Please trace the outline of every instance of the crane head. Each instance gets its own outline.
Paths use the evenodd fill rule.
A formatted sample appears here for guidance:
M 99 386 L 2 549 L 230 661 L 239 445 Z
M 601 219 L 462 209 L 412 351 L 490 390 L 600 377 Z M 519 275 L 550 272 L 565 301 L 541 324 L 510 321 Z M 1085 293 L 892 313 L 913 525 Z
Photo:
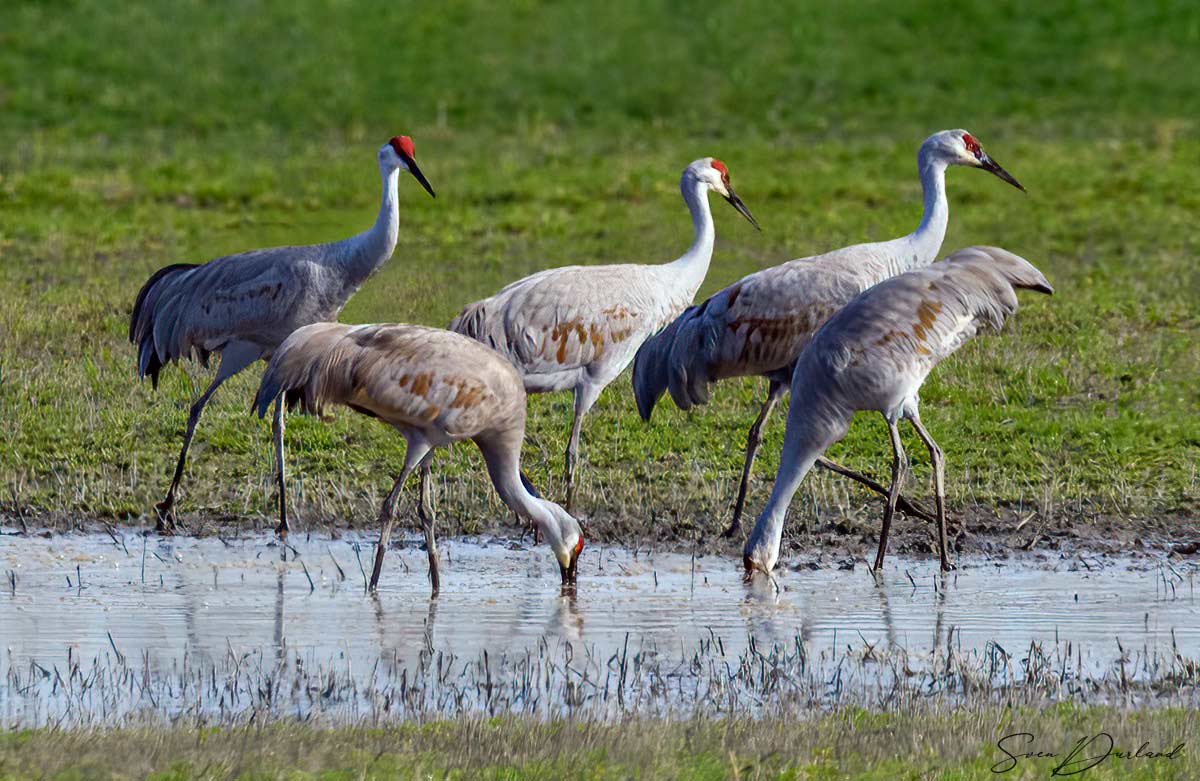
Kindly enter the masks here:
M 939 132 L 929 137 L 922 148 L 922 154 L 929 148 L 949 165 L 961 165 L 984 169 L 1025 193 L 1025 188 L 1008 172 L 988 155 L 983 149 L 977 138 L 965 130 L 957 129 Z
M 761 228 L 749 210 L 734 191 L 730 183 L 729 170 L 725 163 L 716 158 L 705 158 L 689 166 L 699 180 L 726 199 L 729 203 L 760 232 Z
M 530 517 L 540 530 L 546 542 L 551 548 L 559 565 L 562 586 L 573 586 L 576 581 L 578 559 L 584 547 L 584 536 L 578 521 L 561 506 L 551 501 L 542 499 L 525 476 L 520 475 L 526 492 L 531 496 Z
M 435 192 L 415 162 L 415 148 L 411 137 L 403 135 L 392 137 L 380 150 L 379 155 L 381 165 L 386 165 L 389 169 L 397 168 L 407 171 L 413 176 L 432 197 L 436 197 Z

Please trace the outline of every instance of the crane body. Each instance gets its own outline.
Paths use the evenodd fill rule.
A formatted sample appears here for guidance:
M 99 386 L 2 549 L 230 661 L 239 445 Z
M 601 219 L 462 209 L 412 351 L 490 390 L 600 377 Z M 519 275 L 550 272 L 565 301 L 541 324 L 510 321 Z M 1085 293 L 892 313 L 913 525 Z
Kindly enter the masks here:
M 633 384 L 640 415 L 648 421 L 659 398 L 666 392 L 683 411 L 708 402 L 710 384 L 731 377 L 764 375 L 769 381 L 767 396 L 748 434 L 742 476 L 727 537 L 739 529 L 754 458 L 761 441 L 761 430 L 788 386 L 798 356 L 820 326 L 858 293 L 888 278 L 934 262 L 948 226 L 949 210 L 945 189 L 945 171 L 950 164 L 982 168 L 1023 190 L 1020 184 L 984 152 L 976 139 L 964 130 L 946 130 L 929 136 L 918 150 L 918 166 L 924 201 L 922 220 L 913 233 L 888 241 L 852 245 L 820 255 L 797 259 L 747 275 L 681 315 L 642 345 L 634 361 Z M 879 491 L 882 486 L 821 456 L 819 463 Z M 901 499 L 907 509 L 923 512 Z
M 295 329 L 311 323 L 335 320 L 350 297 L 392 254 L 398 239 L 398 173 L 409 171 L 432 196 L 434 192 L 415 163 L 412 139 L 399 135 L 380 148 L 377 159 L 384 186 L 377 220 L 369 230 L 341 241 L 312 245 L 273 247 L 220 257 L 203 264 L 173 264 L 156 271 L 138 292 L 130 319 L 129 340 L 136 345 L 138 377 L 149 376 L 156 389 L 161 368 L 170 362 L 183 359 L 199 360 L 206 367 L 211 354 L 219 354 L 221 362 L 211 383 L 190 408 L 183 442 L 167 497 L 156 506 L 158 530 L 167 532 L 175 526 L 174 503 L 190 444 L 204 407 L 222 383 L 258 360 L 265 360 Z M 281 533 L 288 531 L 283 483 L 283 417 L 281 408 L 275 411 L 273 429 L 276 448 Z
M 376 589 L 394 518 L 396 501 L 407 477 L 437 447 L 465 439 L 473 440 L 483 455 L 493 485 L 508 508 L 535 524 L 555 552 L 564 585 L 573 584 L 584 537 L 576 520 L 558 505 L 542 498 L 521 474 L 519 465 L 526 420 L 526 392 L 516 369 L 500 355 L 476 341 L 447 330 L 404 324 L 347 325 L 336 323 L 318 323 L 301 328 L 286 339 L 269 362 L 255 400 L 255 408 L 262 417 L 272 403 L 299 408 L 308 413 L 321 414 L 328 405 L 343 405 L 394 427 L 406 440 L 405 461 L 379 514 L 380 536 L 369 588 Z M 428 470 L 422 470 L 418 513 L 424 530 L 433 592 L 439 591 L 439 579 L 433 512 L 429 502 Z
M 921 422 L 918 406 L 920 388 L 931 369 L 982 330 L 999 330 L 1017 308 L 1016 290 L 1023 288 L 1049 294 L 1054 291 L 1042 273 L 1025 260 L 999 247 L 973 246 L 955 252 L 943 261 L 885 280 L 855 297 L 819 329 L 799 356 L 791 382 L 791 395 L 784 446 L 772 493 L 744 546 L 744 562 L 747 572 L 770 572 L 778 559 L 786 510 L 800 483 L 822 453 L 845 435 L 855 411 L 874 410 L 885 416 L 893 449 L 892 477 L 874 569 L 882 568 L 889 528 L 907 466 L 897 427 L 898 420 L 907 418 L 929 450 L 934 470 L 941 569 L 950 569 L 946 531 L 943 453 Z
M 689 250 L 675 261 L 659 265 L 625 264 L 550 268 L 512 283 L 491 297 L 465 306 L 448 328 L 478 340 L 506 356 L 518 370 L 529 393 L 571 390 L 574 395 L 573 423 L 566 453 L 567 509 L 572 507 L 582 420 L 604 389 L 629 365 L 642 342 L 690 305 L 709 268 L 716 234 L 707 194 L 713 190 L 724 197 L 757 228 L 757 223 L 730 186 L 728 168 L 718 159 L 704 158 L 690 163 L 681 176 L 680 189 L 693 221 L 694 237 Z

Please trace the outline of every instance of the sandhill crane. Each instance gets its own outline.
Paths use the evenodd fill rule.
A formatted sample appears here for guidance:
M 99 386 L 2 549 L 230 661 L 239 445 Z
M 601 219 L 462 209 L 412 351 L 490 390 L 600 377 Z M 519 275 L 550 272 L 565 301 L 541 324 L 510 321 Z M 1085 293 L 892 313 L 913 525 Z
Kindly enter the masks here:
M 1024 259 L 997 247 L 975 246 L 959 250 L 941 262 L 888 279 L 863 292 L 835 314 L 817 332 L 800 355 L 791 382 L 791 397 L 782 456 L 770 497 L 744 546 L 744 563 L 748 576 L 757 570 L 769 573 L 778 559 L 784 519 L 790 500 L 819 455 L 845 435 L 855 411 L 876 410 L 886 418 L 893 450 L 892 474 L 874 569 L 882 568 L 890 524 L 907 467 L 897 425 L 899 418 L 908 419 L 930 452 L 934 476 L 941 569 L 949 570 L 944 499 L 944 461 L 942 451 L 920 421 L 918 392 L 930 370 L 982 329 L 999 330 L 1018 306 L 1017 287 L 1049 294 L 1054 291 L 1042 273 Z
M 337 242 L 254 250 L 222 257 L 200 264 L 173 264 L 156 271 L 141 288 L 134 303 L 129 328 L 129 340 L 138 347 L 138 377 L 149 375 L 156 389 L 161 367 L 180 358 L 198 359 L 205 367 L 212 352 L 222 356 L 215 378 L 190 408 L 183 443 L 167 497 L 156 508 L 158 531 L 173 529 L 175 494 L 181 479 L 188 449 L 203 408 L 221 384 L 257 360 L 269 358 L 273 350 L 296 328 L 310 323 L 335 320 L 348 300 L 371 274 L 391 257 L 398 238 L 398 172 L 409 171 L 432 197 L 435 193 L 416 164 L 413 142 L 408 136 L 395 136 L 378 150 L 378 163 L 383 182 L 382 199 L 376 223 L 367 231 Z M 283 410 L 276 409 L 272 428 L 276 447 L 281 535 L 287 533 L 286 504 L 283 492 Z
M 636 356 L 632 378 L 640 415 L 648 421 L 657 401 L 667 388 L 678 407 L 685 410 L 708 401 L 708 384 L 729 377 L 763 375 L 770 381 L 767 396 L 748 434 L 743 472 L 727 537 L 738 531 L 751 471 L 763 427 L 790 380 L 797 357 L 820 325 L 855 295 L 886 278 L 932 263 L 937 257 L 948 224 L 948 205 L 945 190 L 945 171 L 950 164 L 983 168 L 1023 191 L 1021 184 L 986 154 L 974 136 L 960 129 L 937 132 L 926 139 L 919 148 L 917 161 L 925 201 L 923 217 L 915 232 L 894 240 L 849 246 L 820 255 L 790 261 L 746 276 L 683 313 L 665 329 L 645 342 Z M 821 456 L 818 463 L 881 492 L 883 487 Z M 928 515 L 900 499 L 903 511 Z
M 715 233 L 707 192 L 716 191 L 758 229 L 758 224 L 730 185 L 728 167 L 716 158 L 702 158 L 686 166 L 679 187 L 691 214 L 695 237 L 688 251 L 674 261 L 659 265 L 633 264 L 561 267 L 545 270 L 510 284 L 493 296 L 466 306 L 448 327 L 495 348 L 511 360 L 523 378 L 527 392 L 536 393 L 571 389 L 574 395 L 573 423 L 566 455 L 567 509 L 572 508 L 582 420 L 601 392 L 628 365 L 642 341 L 661 328 L 691 303 L 704 278 L 711 260 Z
M 253 406 L 262 417 L 271 403 L 300 404 L 302 411 L 319 414 L 327 404 L 341 404 L 395 427 L 407 440 L 404 464 L 380 511 L 381 532 L 369 588 L 376 589 L 393 522 L 395 503 L 406 477 L 435 447 L 465 439 L 473 439 L 483 456 L 493 484 L 507 507 L 533 523 L 545 537 L 558 559 L 563 585 L 575 583 L 576 563 L 585 541 L 577 521 L 557 504 L 541 498 L 518 470 L 526 420 L 526 394 L 516 369 L 498 353 L 467 337 L 441 329 L 405 324 L 347 325 L 336 323 L 316 323 L 297 330 L 276 350 L 265 371 Z M 428 470 L 422 470 L 418 512 L 425 535 L 432 588 L 437 594 L 439 583 L 433 512 L 428 504 Z

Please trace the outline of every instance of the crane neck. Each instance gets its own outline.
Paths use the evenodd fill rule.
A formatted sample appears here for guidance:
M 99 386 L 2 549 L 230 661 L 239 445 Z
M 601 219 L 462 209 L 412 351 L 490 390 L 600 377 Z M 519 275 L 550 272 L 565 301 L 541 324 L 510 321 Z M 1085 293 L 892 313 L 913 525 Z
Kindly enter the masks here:
M 802 389 L 790 400 L 783 452 L 770 497 L 745 544 L 744 553 L 770 570 L 778 559 L 786 514 L 791 501 L 804 478 L 825 450 L 845 435 L 853 412 L 838 405 L 818 392 Z
M 520 516 L 529 519 L 538 527 L 546 541 L 557 554 L 568 549 L 563 539 L 563 530 L 559 522 L 558 514 L 567 514 L 559 506 L 530 492 L 521 478 L 519 463 L 522 436 L 519 432 L 514 435 L 503 436 L 497 439 L 476 439 L 483 456 L 493 485 L 506 505 Z
M 769 570 L 773 568 L 779 557 L 785 518 L 791 501 L 803 480 L 821 454 L 821 449 L 810 447 L 800 452 L 785 449 L 769 500 L 757 519 L 754 527 L 747 539 L 744 549 L 746 555 Z
M 899 254 L 903 264 L 898 273 L 926 266 L 935 261 L 944 239 L 948 224 L 949 211 L 945 188 L 945 172 L 948 164 L 942 159 L 923 148 L 918 156 L 918 165 L 924 203 L 922 219 L 916 231 L 906 237 L 907 251 Z
M 703 282 L 711 261 L 715 239 L 715 231 L 708 194 L 709 186 L 698 179 L 690 171 L 685 171 L 680 183 L 681 194 L 688 207 L 693 222 L 694 238 L 687 252 L 674 261 L 665 265 L 674 272 L 673 276 L 680 286 L 686 288 L 692 298 Z
M 389 259 L 393 253 L 398 239 L 399 214 L 398 209 L 398 183 L 400 168 L 380 164 L 380 171 L 382 182 L 381 203 L 376 221 L 370 229 L 346 240 L 340 258 L 340 264 L 347 288 L 347 298 L 375 271 Z

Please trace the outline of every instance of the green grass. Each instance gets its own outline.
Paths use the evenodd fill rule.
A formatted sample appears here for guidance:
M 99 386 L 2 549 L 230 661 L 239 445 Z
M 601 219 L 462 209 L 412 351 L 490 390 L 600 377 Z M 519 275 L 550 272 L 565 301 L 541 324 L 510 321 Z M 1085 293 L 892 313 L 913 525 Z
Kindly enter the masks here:
M 1175 759 L 1107 759 L 1079 776 L 1093 781 L 1113 779 L 1186 779 L 1198 773 L 1196 713 L 1182 710 L 1127 712 L 1112 708 L 1062 708 L 1043 710 L 985 708 L 978 712 L 875 714 L 851 710 L 807 720 L 716 721 L 534 722 L 517 719 L 468 719 L 384 727 L 324 728 L 288 723 L 236 728 L 131 728 L 96 732 L 40 730 L 0 733 L 0 780 L 35 777 L 47 779 L 273 779 L 337 781 L 355 779 L 651 779 L 1028 779 L 1048 777 L 1081 738 L 1107 732 L 1118 750 L 1132 752 L 1148 741 L 1148 750 L 1169 751 L 1183 744 Z M 1037 736 L 1030 750 L 1059 753 L 1059 758 L 1022 758 L 1010 771 L 996 775 L 990 769 L 1008 759 L 996 745 L 1002 737 L 1020 731 Z M 1099 756 L 1091 748 L 1076 756 Z
M 1029 188 L 1029 198 L 979 172 L 954 168 L 948 176 L 952 218 L 945 251 L 970 243 L 998 243 L 1044 269 L 1059 293 L 1050 300 L 1029 296 L 1003 336 L 978 339 L 936 370 L 922 392 L 925 422 L 947 451 L 953 506 L 1017 504 L 1086 519 L 1091 513 L 1197 515 L 1200 455 L 1199 272 L 1200 9 L 1187 1 L 1093 7 L 1039 2 L 680 5 L 675 3 L 538 4 L 272 3 L 218 7 L 196 2 L 122 4 L 79 0 L 8 7 L 0 36 L 0 499 L 10 511 L 61 517 L 138 518 L 166 491 L 189 402 L 207 380 L 200 369 L 167 369 L 157 395 L 136 380 L 125 325 L 136 289 L 154 268 L 264 245 L 337 239 L 368 226 L 378 206 L 374 151 L 392 133 L 410 132 L 438 199 L 403 183 L 401 240 L 393 259 L 347 306 L 343 320 L 446 323 L 461 305 L 550 264 L 673 259 L 689 242 L 689 225 L 675 185 L 683 165 L 699 155 L 719 155 L 765 230 L 759 235 L 716 200 L 719 241 L 702 296 L 755 269 L 843 244 L 902 235 L 920 218 L 914 151 L 927 132 L 965 126 Z M 626 378 L 609 387 L 585 427 L 582 508 L 613 519 L 613 535 L 685 528 L 697 516 L 716 526 L 731 500 L 745 436 L 765 381 L 727 381 L 708 407 L 686 415 L 664 404 L 649 427 L 638 420 Z M 304 517 L 370 521 L 401 460 L 401 439 L 376 423 L 345 412 L 333 424 L 295 418 L 288 431 L 294 488 Z M 258 517 L 271 514 L 270 427 L 246 416 L 258 372 L 248 372 L 222 389 L 201 423 L 180 502 L 181 512 Z M 503 515 L 471 446 L 439 457 L 441 515 L 465 532 Z M 533 399 L 526 470 L 559 497 L 570 400 L 561 394 Z M 832 455 L 879 474 L 890 459 L 881 421 L 863 415 Z M 783 414 L 770 425 L 749 506 L 756 513 L 782 444 Z M 810 479 L 827 504 L 850 506 L 864 495 L 822 475 Z M 923 480 L 923 449 L 908 440 Z

